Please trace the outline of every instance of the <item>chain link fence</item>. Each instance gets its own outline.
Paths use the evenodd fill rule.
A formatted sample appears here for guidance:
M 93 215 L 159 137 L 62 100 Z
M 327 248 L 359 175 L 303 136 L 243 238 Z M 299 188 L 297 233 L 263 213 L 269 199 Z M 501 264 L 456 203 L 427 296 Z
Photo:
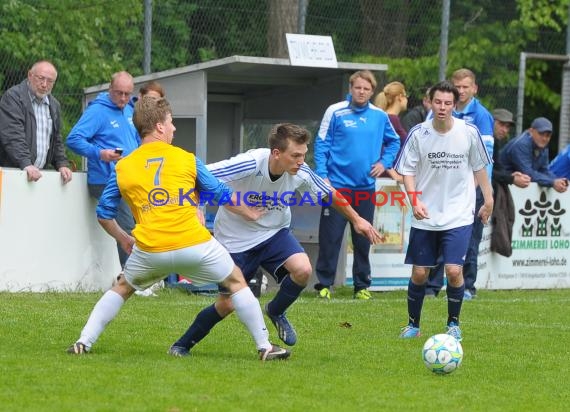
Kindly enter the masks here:
M 114 71 L 126 69 L 134 75 L 143 75 L 145 5 L 152 4 L 151 71 L 160 71 L 233 55 L 287 57 L 283 33 L 292 32 L 332 36 L 338 60 L 380 63 L 389 63 L 390 70 L 379 79 L 379 86 L 393 80 L 403 81 L 411 95 L 409 107 L 420 103 L 422 88 L 437 81 L 442 11 L 442 0 L 200 0 L 196 1 L 170 0 L 124 0 L 119 7 L 114 0 L 4 0 L 0 6 L 0 92 L 22 81 L 33 61 L 46 58 L 54 62 L 59 70 L 59 78 L 53 93 L 63 104 L 65 136 L 81 114 L 82 88 L 106 82 Z M 489 108 L 504 107 L 516 112 L 518 61 L 521 52 L 565 54 L 565 36 L 555 29 L 539 29 L 531 37 L 520 27 L 517 1 L 509 0 L 502 2 L 487 0 L 476 2 L 453 0 L 450 9 L 448 74 L 460 67 L 469 67 L 477 74 L 481 99 Z M 528 110 L 529 116 L 536 113 L 547 114 L 556 122 L 560 99 L 562 64 L 533 61 L 527 67 L 536 77 L 551 83 L 532 82 L 527 89 L 530 96 Z M 252 135 L 250 145 L 265 145 L 266 126 L 259 126 L 260 136 Z M 548 95 L 548 101 L 540 100 L 541 95 Z

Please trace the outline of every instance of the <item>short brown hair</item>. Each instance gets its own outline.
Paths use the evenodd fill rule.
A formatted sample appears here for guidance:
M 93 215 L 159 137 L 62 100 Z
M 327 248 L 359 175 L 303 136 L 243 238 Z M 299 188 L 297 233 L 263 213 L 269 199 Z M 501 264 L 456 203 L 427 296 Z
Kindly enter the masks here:
M 268 145 L 271 150 L 276 149 L 281 151 L 285 151 L 289 145 L 289 140 L 291 140 L 298 144 L 309 144 L 312 136 L 308 130 L 298 125 L 290 123 L 282 123 L 274 126 L 271 131 L 268 138 Z
M 432 102 L 436 91 L 439 91 L 445 93 L 452 93 L 454 98 L 454 104 L 459 100 L 459 92 L 452 82 L 448 81 L 449 80 L 444 80 L 432 86 L 429 90 L 429 98 Z
M 139 90 L 141 97 L 146 95 L 151 91 L 153 91 L 159 94 L 161 98 L 164 98 L 166 94 L 161 84 L 156 81 L 150 81 L 141 87 Z
M 165 122 L 168 114 L 173 114 L 169 103 L 165 98 L 157 99 L 148 96 L 144 96 L 136 101 L 133 118 L 133 122 L 141 138 L 143 138 L 149 135 L 156 130 L 156 124 Z

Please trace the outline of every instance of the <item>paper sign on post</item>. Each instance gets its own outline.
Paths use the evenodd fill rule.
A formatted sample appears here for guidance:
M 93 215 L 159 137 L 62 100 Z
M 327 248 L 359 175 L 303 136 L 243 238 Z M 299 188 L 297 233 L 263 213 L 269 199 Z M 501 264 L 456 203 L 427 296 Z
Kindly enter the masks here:
M 309 35 L 286 33 L 286 37 L 291 65 L 296 66 L 325 67 L 337 68 L 338 64 L 331 36 L 327 36 Z

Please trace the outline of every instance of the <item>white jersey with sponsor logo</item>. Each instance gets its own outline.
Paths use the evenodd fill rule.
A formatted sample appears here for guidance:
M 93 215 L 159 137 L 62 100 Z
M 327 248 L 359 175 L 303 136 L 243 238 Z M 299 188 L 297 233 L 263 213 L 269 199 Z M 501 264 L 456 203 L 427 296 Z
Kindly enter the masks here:
M 296 175 L 292 175 L 286 172 L 273 182 L 269 175 L 269 149 L 254 149 L 226 160 L 211 164 L 206 166 L 213 175 L 230 186 L 236 194 L 240 202 L 254 204 L 265 209 L 266 213 L 257 221 L 248 221 L 220 206 L 216 215 L 214 226 L 214 236 L 232 253 L 243 252 L 270 238 L 280 230 L 290 226 L 291 218 L 291 213 L 289 205 L 302 203 L 319 207 L 323 198 L 329 195 L 329 186 L 304 163 Z M 296 191 L 298 196 L 293 198 Z
M 415 176 L 415 186 L 421 200 L 427 207 L 429 219 L 420 220 L 412 219 L 412 227 L 428 230 L 445 230 L 473 224 L 475 209 L 475 189 L 473 172 L 481 169 L 491 162 L 483 141 L 476 127 L 460 119 L 454 119 L 451 130 L 443 134 L 433 129 L 432 120 L 428 120 L 412 128 L 405 142 L 395 168 L 399 174 Z

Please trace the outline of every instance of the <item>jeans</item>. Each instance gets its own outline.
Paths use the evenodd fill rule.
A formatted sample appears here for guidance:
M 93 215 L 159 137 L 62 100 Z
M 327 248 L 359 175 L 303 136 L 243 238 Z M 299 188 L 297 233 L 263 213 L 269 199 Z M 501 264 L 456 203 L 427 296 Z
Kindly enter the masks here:
M 476 294 L 476 289 L 475 284 L 477 277 L 479 246 L 482 239 L 482 235 L 484 227 L 483 223 L 477 215 L 484 202 L 484 198 L 481 190 L 477 187 L 476 196 L 476 201 L 475 216 L 471 239 L 467 252 L 465 262 L 463 268 L 463 274 L 465 282 L 465 289 L 469 291 L 473 294 Z
M 316 265 L 316 273 L 319 283 L 315 288 L 331 287 L 334 283 L 340 250 L 341 244 L 347 221 L 345 217 L 338 212 L 331 206 L 324 206 L 321 211 L 319 230 L 319 253 Z M 354 292 L 369 288 L 371 284 L 371 270 L 369 257 L 370 243 L 366 237 L 356 233 L 351 224 L 351 230 L 354 258 L 352 270 L 353 274 Z M 359 200 L 359 205 L 355 204 L 354 193 L 343 192 L 343 196 L 349 199 L 350 204 L 361 217 L 373 224 L 374 204 L 369 200 Z M 367 190 L 370 194 L 369 198 L 373 198 L 374 190 Z
M 130 209 L 126 203 L 122 198 L 118 208 L 118 213 L 115 219 L 120 227 L 126 232 L 130 235 L 135 226 L 135 222 L 132 214 Z M 102 185 L 88 184 L 88 190 L 90 195 L 98 200 L 99 200 L 106 185 Z M 119 256 L 119 260 L 122 268 L 123 268 L 126 262 L 128 255 L 121 247 L 117 242 L 117 248 Z

